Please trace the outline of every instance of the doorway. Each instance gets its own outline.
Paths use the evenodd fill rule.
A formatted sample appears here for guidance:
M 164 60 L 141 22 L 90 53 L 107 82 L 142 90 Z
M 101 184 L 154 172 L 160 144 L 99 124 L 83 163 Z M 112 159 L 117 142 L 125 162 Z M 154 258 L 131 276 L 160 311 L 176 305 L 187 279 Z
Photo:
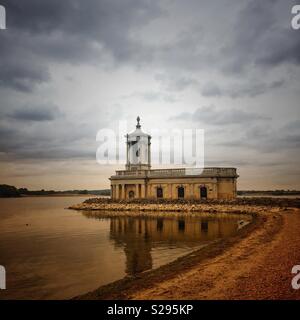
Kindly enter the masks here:
M 182 198 L 180 199 L 184 198 L 184 187 L 178 187 L 178 198 Z
M 163 198 L 163 188 L 162 187 L 158 187 L 157 190 L 157 198 Z
M 133 199 L 134 197 L 134 191 L 129 191 L 129 195 L 128 193 L 129 197 L 129 199 Z
M 200 198 L 203 199 L 207 199 L 207 188 L 204 186 L 200 186 Z

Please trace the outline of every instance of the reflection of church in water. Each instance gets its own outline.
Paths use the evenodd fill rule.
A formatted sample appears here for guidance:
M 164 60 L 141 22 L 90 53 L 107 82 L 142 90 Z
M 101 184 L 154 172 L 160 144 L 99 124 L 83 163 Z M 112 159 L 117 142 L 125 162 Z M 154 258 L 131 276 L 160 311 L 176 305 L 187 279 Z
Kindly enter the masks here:
M 202 219 L 195 217 L 187 217 L 180 219 L 163 217 L 165 218 L 139 217 L 141 218 L 131 217 L 112 217 L 110 221 L 110 237 L 114 242 L 117 247 L 124 248 L 126 259 L 126 273 L 130 275 L 134 275 L 153 268 L 153 259 L 152 250 L 158 247 L 165 246 L 166 249 L 173 248 L 193 248 L 215 239 L 228 236 L 236 231 L 237 227 L 236 221 L 231 219 Z

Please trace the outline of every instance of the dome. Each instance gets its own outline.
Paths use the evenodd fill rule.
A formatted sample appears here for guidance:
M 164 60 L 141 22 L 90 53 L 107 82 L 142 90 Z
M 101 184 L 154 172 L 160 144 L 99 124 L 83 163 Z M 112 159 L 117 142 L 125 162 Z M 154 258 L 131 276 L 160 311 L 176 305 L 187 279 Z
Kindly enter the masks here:
M 136 140 L 136 137 L 144 137 L 151 138 L 151 136 L 150 135 L 146 133 L 141 130 L 140 119 L 139 115 L 137 118 L 137 122 L 136 129 L 132 132 L 127 135 L 130 140 Z

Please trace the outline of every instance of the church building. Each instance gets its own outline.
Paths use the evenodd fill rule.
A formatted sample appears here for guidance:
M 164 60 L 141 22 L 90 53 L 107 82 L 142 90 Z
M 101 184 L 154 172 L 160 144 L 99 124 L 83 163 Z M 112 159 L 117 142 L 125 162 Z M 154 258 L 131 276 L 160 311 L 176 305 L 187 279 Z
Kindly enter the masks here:
M 140 118 L 138 117 L 135 131 L 126 135 L 126 143 L 127 149 L 125 170 L 117 170 L 115 175 L 110 177 L 111 183 L 111 197 L 115 200 L 140 198 L 145 199 L 158 199 L 156 198 L 175 199 L 232 199 L 236 197 L 238 175 L 235 168 L 213 167 L 208 167 L 204 168 L 201 174 L 187 174 L 186 168 L 160 169 L 151 169 L 151 136 L 141 131 Z

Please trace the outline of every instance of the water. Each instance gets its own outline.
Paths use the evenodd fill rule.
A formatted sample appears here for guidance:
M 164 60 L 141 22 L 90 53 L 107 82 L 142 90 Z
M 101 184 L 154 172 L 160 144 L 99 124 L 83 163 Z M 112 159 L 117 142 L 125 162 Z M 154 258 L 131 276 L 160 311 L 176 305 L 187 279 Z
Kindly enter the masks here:
M 100 286 L 122 278 L 126 275 L 134 275 L 165 264 L 202 246 L 218 238 L 227 237 L 237 232 L 239 218 L 235 216 L 224 218 L 191 217 L 185 218 L 171 217 L 149 217 L 137 218 L 129 217 L 97 218 L 93 212 L 81 212 L 63 209 L 70 205 L 83 201 L 86 197 L 29 197 L 13 199 L 0 199 L 0 264 L 6 268 L 7 279 L 6 290 L 0 290 L 0 299 L 66 299 L 95 289 Z

